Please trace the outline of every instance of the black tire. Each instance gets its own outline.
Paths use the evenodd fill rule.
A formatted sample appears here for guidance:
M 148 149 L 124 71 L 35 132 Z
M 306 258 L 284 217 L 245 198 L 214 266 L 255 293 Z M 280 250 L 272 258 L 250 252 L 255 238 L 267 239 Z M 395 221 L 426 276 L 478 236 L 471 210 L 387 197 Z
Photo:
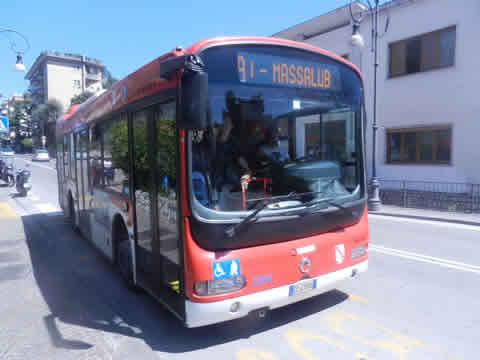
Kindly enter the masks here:
M 113 240 L 115 245 L 115 265 L 119 273 L 123 280 L 126 287 L 131 291 L 137 293 L 140 291 L 139 287 L 135 285 L 134 281 L 133 270 L 132 252 L 130 246 L 128 231 L 122 221 L 118 220 L 114 225 L 113 234 Z
M 15 184 L 15 180 L 13 176 L 8 176 L 8 185 L 9 187 L 13 187 Z

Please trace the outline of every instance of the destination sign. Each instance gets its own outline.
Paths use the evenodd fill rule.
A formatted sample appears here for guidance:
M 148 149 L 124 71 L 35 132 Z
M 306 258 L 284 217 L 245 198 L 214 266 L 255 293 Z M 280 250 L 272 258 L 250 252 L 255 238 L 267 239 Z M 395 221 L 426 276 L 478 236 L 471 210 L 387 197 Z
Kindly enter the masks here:
M 248 52 L 237 52 L 237 70 L 240 82 L 248 84 L 257 84 L 279 86 L 336 91 L 341 90 L 341 84 L 340 71 L 339 67 L 331 64 L 323 64 L 319 62 L 305 61 L 302 59 L 290 57 L 280 57 Z

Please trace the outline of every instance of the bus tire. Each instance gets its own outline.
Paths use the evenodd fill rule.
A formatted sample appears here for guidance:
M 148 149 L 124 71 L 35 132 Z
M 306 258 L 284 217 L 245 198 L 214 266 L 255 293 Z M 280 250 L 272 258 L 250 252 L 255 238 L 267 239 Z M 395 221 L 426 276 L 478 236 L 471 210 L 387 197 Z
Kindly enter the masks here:
M 112 234 L 113 243 L 115 244 L 115 266 L 123 280 L 126 287 L 131 291 L 138 292 L 139 288 L 134 283 L 133 269 L 132 252 L 130 246 L 128 231 L 122 219 L 116 218 L 113 225 Z

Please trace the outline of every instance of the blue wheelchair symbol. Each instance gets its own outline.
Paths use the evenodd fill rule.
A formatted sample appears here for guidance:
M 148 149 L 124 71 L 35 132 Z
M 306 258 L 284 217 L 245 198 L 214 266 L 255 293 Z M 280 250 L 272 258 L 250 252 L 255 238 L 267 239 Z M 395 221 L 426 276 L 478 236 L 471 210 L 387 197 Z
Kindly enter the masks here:
M 227 278 L 233 277 L 241 275 L 240 263 L 239 259 L 228 260 L 215 262 L 212 263 L 212 276 L 214 280 L 218 279 Z

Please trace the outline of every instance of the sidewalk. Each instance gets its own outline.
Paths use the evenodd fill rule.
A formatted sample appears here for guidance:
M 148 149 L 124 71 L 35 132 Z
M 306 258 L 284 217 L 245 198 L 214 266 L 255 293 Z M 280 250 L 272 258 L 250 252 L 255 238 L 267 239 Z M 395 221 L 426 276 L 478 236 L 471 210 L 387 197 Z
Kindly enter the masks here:
M 455 212 L 438 211 L 432 210 L 409 208 L 387 205 L 381 205 L 381 210 L 373 212 L 371 211 L 368 213 L 378 215 L 399 217 L 417 219 L 446 222 L 476 226 L 480 226 L 480 214 L 476 214 Z
M 6 240 L 4 239 L 24 237 L 23 226 L 20 216 L 15 212 L 15 208 L 9 203 L 10 195 L 10 188 L 4 187 L 2 182 L 0 185 L 0 230 L 1 228 L 0 240 Z

